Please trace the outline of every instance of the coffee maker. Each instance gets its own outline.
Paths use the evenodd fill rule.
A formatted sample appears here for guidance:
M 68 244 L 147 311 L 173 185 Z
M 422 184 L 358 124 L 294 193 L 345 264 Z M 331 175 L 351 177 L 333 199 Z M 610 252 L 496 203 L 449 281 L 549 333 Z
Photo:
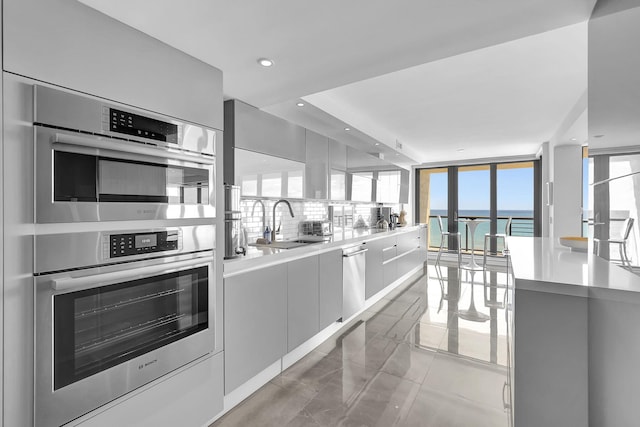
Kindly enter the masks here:
M 247 240 L 246 231 L 242 225 L 242 217 L 240 207 L 240 187 L 232 185 L 224 184 L 225 204 L 224 224 L 225 228 L 225 259 L 237 258 L 241 255 L 246 255 L 247 245 Z
M 390 217 L 391 219 L 391 221 L 389 223 L 389 228 L 391 229 L 395 229 L 399 224 L 399 215 L 395 213 L 391 213 Z

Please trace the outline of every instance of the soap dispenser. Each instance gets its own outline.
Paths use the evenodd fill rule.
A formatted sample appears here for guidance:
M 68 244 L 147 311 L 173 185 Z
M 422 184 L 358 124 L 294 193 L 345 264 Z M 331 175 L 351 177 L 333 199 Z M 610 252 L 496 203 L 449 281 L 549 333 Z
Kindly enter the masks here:
M 267 225 L 264 231 L 263 236 L 263 237 L 268 245 L 269 244 L 271 243 L 271 231 L 268 225 Z

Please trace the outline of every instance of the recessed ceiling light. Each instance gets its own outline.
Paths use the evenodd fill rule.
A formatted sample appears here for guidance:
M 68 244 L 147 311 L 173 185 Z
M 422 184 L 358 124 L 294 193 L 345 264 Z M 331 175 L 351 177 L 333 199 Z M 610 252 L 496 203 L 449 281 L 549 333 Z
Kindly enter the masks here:
M 572 141 L 576 141 L 578 139 L 574 138 L 569 139 Z
M 598 135 L 595 135 L 594 138 L 601 138 L 605 136 L 602 134 Z
M 298 102 L 296 105 L 299 107 L 302 107 L 306 105 L 302 102 Z
M 344 129 L 345 131 L 349 131 L 352 129 L 348 127 L 345 127 Z
M 396 156 L 399 156 L 399 153 L 395 153 Z
M 375 146 L 379 146 L 380 144 L 381 143 L 377 142 L 376 141 Z
M 462 152 L 466 149 L 462 148 L 459 148 L 455 151 L 460 152 Z
M 270 67 L 274 65 L 274 61 L 267 58 L 259 58 L 257 62 L 264 67 Z

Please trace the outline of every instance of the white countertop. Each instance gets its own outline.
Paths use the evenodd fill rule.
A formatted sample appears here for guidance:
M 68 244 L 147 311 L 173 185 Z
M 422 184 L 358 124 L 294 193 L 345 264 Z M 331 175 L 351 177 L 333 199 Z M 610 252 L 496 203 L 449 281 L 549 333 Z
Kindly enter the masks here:
M 572 251 L 568 248 L 556 247 L 551 239 L 547 238 L 517 237 L 508 237 L 508 243 L 511 261 L 515 279 L 516 290 L 525 290 L 566 295 L 627 301 L 631 298 L 640 301 L 640 277 L 621 267 L 589 253 Z
M 294 260 L 340 248 L 347 245 L 360 243 L 415 230 L 427 224 L 418 224 L 420 225 L 399 227 L 394 230 L 389 231 L 366 228 L 352 229 L 332 235 L 328 242 L 310 244 L 289 249 L 280 249 L 261 246 L 260 247 L 250 246 L 246 256 L 225 260 L 223 264 L 223 273 L 225 277 L 277 264 Z

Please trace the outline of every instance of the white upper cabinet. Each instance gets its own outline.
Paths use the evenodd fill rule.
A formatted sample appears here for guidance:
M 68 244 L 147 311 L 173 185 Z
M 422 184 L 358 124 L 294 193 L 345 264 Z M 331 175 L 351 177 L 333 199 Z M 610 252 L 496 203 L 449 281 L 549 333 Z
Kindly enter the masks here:
M 306 148 L 305 189 L 305 197 L 311 199 L 328 199 L 328 171 L 329 143 L 328 138 L 306 129 Z
M 157 112 L 217 129 L 223 129 L 222 76 L 221 71 L 74 0 L 4 0 L 3 5 L 3 65 L 5 71 Z
M 305 138 L 305 129 L 237 100 L 225 101 L 225 146 L 229 148 L 228 139 L 234 147 L 304 163 L 306 159 Z

